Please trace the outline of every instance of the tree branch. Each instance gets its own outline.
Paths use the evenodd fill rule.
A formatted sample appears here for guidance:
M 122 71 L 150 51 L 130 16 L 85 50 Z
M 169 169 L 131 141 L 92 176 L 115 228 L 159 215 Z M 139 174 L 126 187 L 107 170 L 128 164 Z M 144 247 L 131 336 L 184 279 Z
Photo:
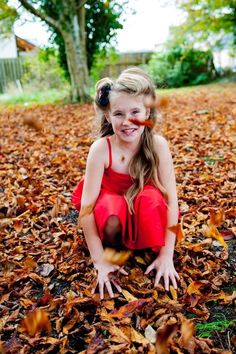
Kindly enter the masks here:
M 35 16 L 40 18 L 40 19 L 44 21 L 48 24 L 56 29 L 60 32 L 60 27 L 59 22 L 55 20 L 46 14 L 43 13 L 39 10 L 34 8 L 28 1 L 24 0 L 19 0 L 19 1 L 23 7 L 31 13 L 35 15 Z
M 81 1 L 80 1 L 78 6 L 77 9 L 78 11 L 86 4 L 87 0 L 83 0 Z M 88 4 L 88 5 L 92 6 L 99 2 L 98 0 L 92 0 L 94 1 L 90 1 Z

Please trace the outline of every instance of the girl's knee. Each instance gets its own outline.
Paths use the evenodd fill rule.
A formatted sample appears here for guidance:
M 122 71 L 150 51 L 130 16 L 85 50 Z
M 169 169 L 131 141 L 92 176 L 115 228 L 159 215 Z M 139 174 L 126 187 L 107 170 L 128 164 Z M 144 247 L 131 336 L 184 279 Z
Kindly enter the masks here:
M 106 222 L 106 226 L 104 227 L 115 228 L 116 228 L 120 226 L 121 225 L 118 216 L 114 215 L 110 216 L 109 216 Z

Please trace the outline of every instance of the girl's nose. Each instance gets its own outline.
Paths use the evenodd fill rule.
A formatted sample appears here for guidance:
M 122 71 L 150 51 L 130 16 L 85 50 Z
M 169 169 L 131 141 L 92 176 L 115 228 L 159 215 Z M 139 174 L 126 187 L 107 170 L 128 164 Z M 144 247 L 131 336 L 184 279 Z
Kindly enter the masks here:
M 123 124 L 128 125 L 130 125 L 131 124 L 130 120 L 131 116 L 130 115 L 126 115 L 124 119 Z

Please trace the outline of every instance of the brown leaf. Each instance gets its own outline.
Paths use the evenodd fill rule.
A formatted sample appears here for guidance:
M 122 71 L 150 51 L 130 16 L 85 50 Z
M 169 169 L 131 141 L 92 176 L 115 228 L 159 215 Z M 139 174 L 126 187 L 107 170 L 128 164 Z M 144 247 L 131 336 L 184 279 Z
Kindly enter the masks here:
M 103 257 L 107 262 L 121 266 L 123 266 L 132 254 L 132 251 L 128 250 L 122 250 L 118 252 L 114 249 L 110 248 L 105 248 Z
M 125 305 L 120 307 L 121 308 L 112 311 L 109 315 L 112 318 L 122 319 L 122 318 L 130 316 L 136 310 L 138 310 L 142 308 L 147 304 L 153 301 L 153 299 L 152 298 L 148 298 L 146 299 L 140 299 L 132 301 Z
M 170 323 L 172 324 L 167 324 L 157 330 L 156 349 L 158 354 L 165 354 L 170 353 L 170 352 L 169 348 L 173 338 L 176 334 L 178 329 L 178 327 L 177 323 Z
M 24 116 L 23 119 L 23 124 L 32 128 L 36 130 L 37 131 L 42 131 L 43 128 L 41 123 L 35 116 L 31 116 L 27 115 L 29 116 Z
M 21 332 L 25 332 L 31 336 L 33 337 L 37 334 L 35 333 L 40 333 L 43 331 L 47 332 L 49 335 L 51 331 L 51 325 L 49 319 L 48 313 L 44 310 L 40 309 L 35 309 L 26 316 L 21 322 L 19 327 L 19 331 Z

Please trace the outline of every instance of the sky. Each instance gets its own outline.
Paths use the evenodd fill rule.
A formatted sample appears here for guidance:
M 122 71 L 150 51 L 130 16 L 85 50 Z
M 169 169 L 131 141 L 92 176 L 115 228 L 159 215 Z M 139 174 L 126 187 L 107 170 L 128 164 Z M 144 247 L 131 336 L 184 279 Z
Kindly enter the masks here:
M 124 15 L 123 29 L 118 31 L 117 39 L 118 43 L 116 47 L 120 52 L 141 51 L 153 51 L 158 45 L 163 43 L 167 39 L 170 25 L 178 25 L 181 21 L 183 15 L 177 11 L 173 5 L 164 7 L 159 3 L 163 3 L 163 0 L 129 0 L 129 4 L 130 8 L 134 9 L 136 13 L 134 14 L 130 11 Z M 38 19 L 36 22 L 28 21 L 23 24 L 18 20 L 15 26 L 15 34 L 21 37 L 30 40 L 39 45 L 46 45 L 48 41 L 49 35 L 46 29 Z

